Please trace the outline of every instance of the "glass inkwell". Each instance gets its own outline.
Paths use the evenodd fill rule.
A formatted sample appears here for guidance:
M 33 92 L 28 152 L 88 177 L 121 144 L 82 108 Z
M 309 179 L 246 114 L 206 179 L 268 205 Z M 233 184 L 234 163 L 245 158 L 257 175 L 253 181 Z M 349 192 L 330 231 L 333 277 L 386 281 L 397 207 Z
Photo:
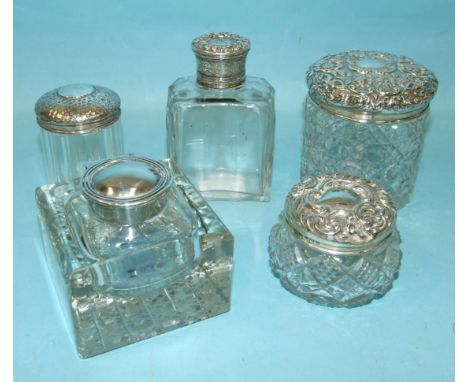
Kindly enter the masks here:
M 90 166 L 81 178 L 69 183 L 53 184 L 37 188 L 36 197 L 42 222 L 46 258 L 60 295 L 64 312 L 69 317 L 79 355 L 85 358 L 142 340 L 213 316 L 229 310 L 233 245 L 233 237 L 209 206 L 187 179 L 169 160 L 157 161 L 140 157 L 122 157 L 103 161 Z

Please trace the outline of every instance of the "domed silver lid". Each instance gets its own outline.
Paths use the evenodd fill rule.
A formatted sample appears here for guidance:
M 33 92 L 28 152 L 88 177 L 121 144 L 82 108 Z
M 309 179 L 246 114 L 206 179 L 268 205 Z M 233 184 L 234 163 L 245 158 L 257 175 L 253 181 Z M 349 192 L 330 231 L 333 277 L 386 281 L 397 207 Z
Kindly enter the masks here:
M 82 134 L 89 133 L 108 126 L 112 124 L 118 120 L 121 112 L 120 107 L 120 98 L 115 92 L 107 88 L 99 86 L 86 84 L 70 84 L 53 90 L 46 93 L 38 99 L 35 106 L 35 110 L 38 124 L 44 129 L 58 133 L 65 134 Z
M 172 174 L 170 170 L 163 162 L 141 157 L 122 157 L 114 159 L 108 159 L 89 167 L 81 179 L 80 187 L 83 195 L 91 205 L 96 213 L 105 219 L 131 224 L 140 222 L 153 215 L 158 208 L 157 202 L 169 189 L 172 183 Z
M 310 97 L 317 103 L 328 111 L 343 117 L 363 122 L 367 121 L 380 122 L 394 121 L 417 116 L 426 109 L 437 90 L 438 82 L 435 76 L 431 71 L 415 62 L 410 58 L 382 52 L 356 50 L 326 56 L 311 66 L 306 74 Z
M 390 236 L 393 231 L 393 226 L 396 216 L 396 210 L 387 192 L 371 181 L 353 176 L 338 174 L 320 176 L 316 178 L 306 178 L 293 187 L 286 199 L 284 211 L 282 215 L 288 225 L 297 236 L 311 246 L 322 251 L 339 254 L 354 254 L 370 252 Z
M 246 57 L 250 48 L 250 43 L 247 38 L 234 34 L 226 32 L 220 32 L 203 35 L 193 40 L 192 47 L 197 59 L 197 80 L 201 85 L 213 88 L 226 88 L 235 87 L 243 83 L 245 79 L 245 63 Z

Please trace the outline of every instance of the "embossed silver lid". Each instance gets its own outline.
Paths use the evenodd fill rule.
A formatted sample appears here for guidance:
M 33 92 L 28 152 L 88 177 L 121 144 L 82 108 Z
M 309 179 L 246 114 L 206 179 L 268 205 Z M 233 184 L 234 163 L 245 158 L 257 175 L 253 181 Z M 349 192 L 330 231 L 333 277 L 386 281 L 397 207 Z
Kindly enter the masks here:
M 112 124 L 118 120 L 120 116 L 120 98 L 115 92 L 107 88 L 99 86 L 87 84 L 70 84 L 53 90 L 46 93 L 38 99 L 35 106 L 35 110 L 38 124 L 45 129 L 56 133 L 67 134 L 86 134 L 106 127 Z
M 317 103 L 328 111 L 339 116 L 362 122 L 370 121 L 377 122 L 384 122 L 393 121 L 416 117 L 425 111 L 437 91 L 438 83 L 437 79 L 431 71 L 407 57 L 383 52 L 355 50 L 329 55 L 321 59 L 310 67 L 306 74 L 310 97 Z
M 245 79 L 245 63 L 246 57 L 250 49 L 250 42 L 247 38 L 234 34 L 226 32 L 218 32 L 203 35 L 197 38 L 192 41 L 192 47 L 197 59 L 197 80 L 201 85 L 214 88 L 226 88 L 235 87 L 243 83 Z
M 396 210 L 387 192 L 374 183 L 368 180 L 348 175 L 333 174 L 320 176 L 316 178 L 306 178 L 294 186 L 286 198 L 285 206 L 282 216 L 293 233 L 308 245 L 318 250 L 334 254 L 361 254 L 370 252 L 379 246 L 392 235 L 396 216 Z
M 172 174 L 170 170 L 163 162 L 141 157 L 130 156 L 104 160 L 88 168 L 81 179 L 80 186 L 83 195 L 91 205 L 94 211 L 100 216 L 105 219 L 131 224 L 140 222 L 153 215 L 160 207 L 156 202 L 167 193 L 172 183 Z

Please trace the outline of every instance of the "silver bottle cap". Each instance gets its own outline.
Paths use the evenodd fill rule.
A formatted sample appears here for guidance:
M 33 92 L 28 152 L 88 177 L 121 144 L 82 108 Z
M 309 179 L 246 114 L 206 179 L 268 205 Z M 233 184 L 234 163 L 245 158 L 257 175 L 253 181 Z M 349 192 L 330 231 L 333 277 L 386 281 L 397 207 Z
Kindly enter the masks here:
M 334 254 L 360 254 L 369 253 L 381 245 L 392 235 L 394 222 L 396 218 L 396 210 L 387 192 L 371 181 L 353 176 L 338 174 L 320 176 L 316 178 L 306 178 L 292 188 L 286 199 L 285 206 L 282 216 L 293 234 L 311 247 L 323 252 Z
M 115 92 L 107 88 L 99 86 L 87 84 L 70 84 L 53 90 L 46 93 L 38 99 L 35 106 L 35 110 L 38 124 L 45 129 L 56 133 L 67 134 L 86 134 L 106 127 L 112 124 L 118 120 L 121 112 L 120 107 L 120 98 Z
M 193 40 L 192 47 L 197 59 L 197 82 L 202 85 L 213 88 L 229 88 L 238 86 L 245 81 L 245 63 L 246 57 L 250 48 L 250 43 L 248 39 L 238 35 L 225 32 L 205 34 Z
M 95 213 L 103 219 L 129 225 L 139 223 L 149 218 L 160 210 L 164 202 L 162 197 L 166 194 L 172 183 L 172 175 L 170 169 L 162 162 L 140 157 L 123 157 L 101 161 L 87 169 L 81 180 L 80 186 L 83 196 L 87 199 Z
M 307 72 L 306 76 L 310 97 L 327 111 L 345 118 L 362 122 L 370 121 L 379 123 L 396 121 L 416 117 L 426 110 L 438 87 L 438 82 L 434 74 L 426 68 L 416 63 L 408 57 L 374 51 L 364 51 L 356 50 L 326 56 L 311 66 Z

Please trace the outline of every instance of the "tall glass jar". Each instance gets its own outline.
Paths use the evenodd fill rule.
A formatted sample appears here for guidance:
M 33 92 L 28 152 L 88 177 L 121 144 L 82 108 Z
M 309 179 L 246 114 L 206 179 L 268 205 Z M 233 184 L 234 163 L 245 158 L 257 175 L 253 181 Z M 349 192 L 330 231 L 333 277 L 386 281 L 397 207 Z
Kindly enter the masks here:
M 272 228 L 269 240 L 270 264 L 274 274 L 289 291 L 313 303 L 334 307 L 354 307 L 369 303 L 374 299 L 381 297 L 390 289 L 399 272 L 401 255 L 399 247 L 400 239 L 396 226 L 396 211 L 388 194 L 373 182 L 364 179 L 342 174 L 328 174 L 315 178 L 306 178 L 292 188 L 286 199 L 284 208 L 276 225 Z
M 245 75 L 245 60 L 250 47 L 249 39 L 229 33 L 210 33 L 194 40 L 192 46 L 196 56 L 198 69 L 197 76 L 183 77 L 178 79 L 169 87 L 167 109 L 167 146 L 168 154 L 183 170 L 205 198 L 227 200 L 254 200 L 265 201 L 269 200 L 273 157 L 275 119 L 274 106 L 274 89 L 265 79 Z
M 123 135 L 120 120 L 120 97 L 113 91 L 104 87 L 86 84 L 71 84 L 49 91 L 39 98 L 35 106 L 37 121 L 41 128 L 41 140 L 43 157 L 47 184 L 65 182 L 78 177 L 84 173 L 87 164 L 107 158 L 123 155 Z
M 433 73 L 409 58 L 392 54 L 372 51 L 350 51 L 326 56 L 311 66 L 306 74 L 309 92 L 306 98 L 301 171 L 301 177 L 314 176 L 327 173 L 344 173 L 373 180 L 389 192 L 397 208 L 405 206 L 409 201 L 416 178 L 427 125 L 429 110 L 429 103 L 437 91 L 438 82 Z

